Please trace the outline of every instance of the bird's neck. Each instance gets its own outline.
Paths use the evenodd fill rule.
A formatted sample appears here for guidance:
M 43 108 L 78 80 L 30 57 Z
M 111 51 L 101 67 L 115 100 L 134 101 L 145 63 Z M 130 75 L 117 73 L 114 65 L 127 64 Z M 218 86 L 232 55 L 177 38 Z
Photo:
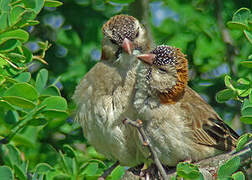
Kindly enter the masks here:
M 179 101 L 179 99 L 183 97 L 187 83 L 188 79 L 188 76 L 187 61 L 180 66 L 176 67 L 177 75 L 176 81 L 173 83 L 175 84 L 170 87 L 169 87 L 161 92 L 156 89 L 153 89 L 150 84 L 151 82 L 145 77 L 148 77 L 149 69 L 148 65 L 144 64 L 140 65 L 137 71 L 137 78 L 136 91 L 134 104 L 135 108 L 139 110 L 142 109 L 143 111 L 143 107 L 147 107 L 144 105 L 148 105 L 148 107 L 153 108 L 158 106 L 162 104 L 173 104 Z
M 136 88 L 136 91 L 134 99 L 134 105 L 137 110 L 141 113 L 140 111 L 144 111 L 145 108 L 151 106 L 158 106 L 159 103 L 160 105 L 158 95 L 155 93 L 151 92 L 149 81 L 148 82 L 147 77 L 149 72 L 149 68 L 148 65 L 144 64 L 141 63 L 138 68 L 137 71 L 137 80 L 135 88 Z
M 121 91 L 120 96 L 121 102 L 121 106 L 125 108 L 130 104 L 131 104 L 133 96 L 135 92 L 135 88 L 137 76 L 137 69 L 140 63 L 139 60 L 137 60 L 136 56 L 123 54 L 119 57 L 122 58 L 118 60 L 115 65 L 117 70 L 121 77 Z

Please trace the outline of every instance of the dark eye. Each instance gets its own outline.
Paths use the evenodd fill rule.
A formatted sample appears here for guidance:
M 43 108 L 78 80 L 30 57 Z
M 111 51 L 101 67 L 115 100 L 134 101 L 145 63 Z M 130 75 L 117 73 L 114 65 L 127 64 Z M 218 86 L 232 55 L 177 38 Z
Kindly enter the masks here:
M 139 35 L 139 31 L 137 31 L 136 36 L 137 38 Z
M 110 40 L 113 44 L 117 44 L 117 43 L 114 39 L 110 39 Z
M 158 68 L 159 71 L 163 73 L 164 73 L 168 72 L 166 70 L 162 68 Z

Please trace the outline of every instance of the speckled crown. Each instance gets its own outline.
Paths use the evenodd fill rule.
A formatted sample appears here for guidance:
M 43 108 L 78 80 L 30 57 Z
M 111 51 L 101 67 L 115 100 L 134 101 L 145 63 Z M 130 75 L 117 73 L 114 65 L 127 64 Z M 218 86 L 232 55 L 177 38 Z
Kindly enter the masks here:
M 168 64 L 175 65 L 179 62 L 178 61 L 177 48 L 176 48 L 169 46 L 163 45 L 159 45 L 161 46 L 157 46 L 151 53 L 155 54 L 156 56 L 154 61 L 153 64 L 161 66 L 164 65 Z
M 134 16 L 122 15 L 117 15 L 113 17 L 107 22 L 107 23 L 103 25 L 103 32 L 105 36 L 109 36 L 114 42 L 118 44 L 122 44 L 124 39 L 127 38 L 132 41 L 136 37 L 137 33 L 137 32 L 135 29 L 135 22 L 138 20 L 133 17 Z M 108 33 L 109 31 L 113 34 Z

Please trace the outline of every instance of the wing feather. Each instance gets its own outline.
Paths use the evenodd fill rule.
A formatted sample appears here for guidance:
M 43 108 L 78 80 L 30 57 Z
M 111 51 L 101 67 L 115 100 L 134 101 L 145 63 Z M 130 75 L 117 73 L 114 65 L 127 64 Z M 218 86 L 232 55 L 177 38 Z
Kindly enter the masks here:
M 187 120 L 191 122 L 191 127 L 193 131 L 193 138 L 196 143 L 208 146 L 211 146 L 224 151 L 228 151 L 232 149 L 236 146 L 236 142 L 239 137 L 239 135 L 226 124 L 224 122 L 213 109 L 213 108 L 204 101 L 197 93 L 187 86 L 185 89 L 185 93 L 181 101 L 181 105 L 184 109 L 186 113 Z

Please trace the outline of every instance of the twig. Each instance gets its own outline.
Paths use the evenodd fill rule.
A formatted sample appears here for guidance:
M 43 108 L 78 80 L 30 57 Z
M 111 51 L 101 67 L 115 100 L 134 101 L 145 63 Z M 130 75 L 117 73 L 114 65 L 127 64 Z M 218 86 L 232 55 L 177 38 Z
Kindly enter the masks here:
M 252 171 L 251 163 L 252 161 L 252 140 L 250 140 L 244 147 L 241 151 L 237 152 L 234 150 L 230 152 L 209 158 L 201 160 L 197 162 L 193 163 L 194 164 L 198 166 L 200 171 L 204 177 L 205 180 L 210 180 L 214 179 L 213 176 L 218 170 L 220 165 L 224 163 L 226 161 L 236 156 L 239 156 L 241 161 L 241 167 L 248 166 L 250 165 L 250 168 L 246 170 L 245 175 L 250 175 Z M 126 180 L 130 179 L 128 178 L 129 176 L 131 180 L 135 180 L 139 179 L 139 176 L 135 175 L 134 175 L 130 172 L 126 172 L 124 179 Z M 168 172 L 167 177 L 169 179 L 171 179 L 172 176 L 176 176 L 176 172 Z M 252 177 L 250 177 L 245 178 L 248 179 Z
M 141 136 L 143 140 L 143 144 L 148 147 L 148 148 L 152 155 L 154 162 L 158 169 L 160 173 L 164 180 L 168 180 L 166 173 L 160 161 L 159 160 L 155 150 L 154 149 L 147 136 L 143 128 L 142 127 L 142 122 L 141 120 L 133 121 L 129 119 L 126 118 L 123 122 L 125 124 L 129 124 L 137 128 L 137 129 Z
M 39 56 L 32 56 L 33 61 L 34 60 L 37 60 L 42 63 L 48 65 L 48 64 L 44 59 Z
M 18 123 L 12 128 L 10 133 L 7 136 L 0 140 L 0 145 L 3 144 L 8 144 L 16 134 L 20 131 L 26 126 L 36 113 L 40 111 L 46 107 L 46 105 L 43 105 L 43 106 L 36 108 L 35 108 L 29 112 L 29 113 L 25 115 L 23 119 L 18 121 Z
M 106 177 L 110 174 L 111 174 L 112 171 L 119 165 L 120 165 L 119 161 L 116 161 L 113 165 L 103 172 L 105 173 L 101 174 L 103 175 L 99 177 L 98 180 L 102 180 L 106 179 Z
M 4 60 L 14 68 L 20 70 L 24 69 L 24 68 L 16 66 L 14 63 L 12 63 L 10 59 L 4 56 L 0 55 L 0 57 Z

